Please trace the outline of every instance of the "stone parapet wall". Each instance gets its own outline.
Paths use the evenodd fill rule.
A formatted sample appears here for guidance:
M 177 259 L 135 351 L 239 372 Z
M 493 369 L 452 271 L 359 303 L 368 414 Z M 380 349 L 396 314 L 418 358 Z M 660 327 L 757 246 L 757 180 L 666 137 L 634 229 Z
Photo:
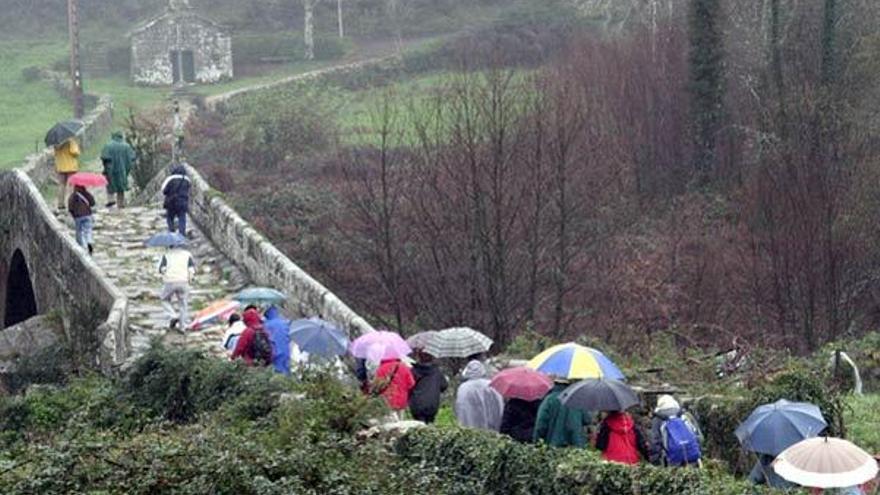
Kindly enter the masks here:
M 318 316 L 331 322 L 346 330 L 352 338 L 374 330 L 370 324 L 345 304 L 334 294 L 312 277 L 280 251 L 235 212 L 222 198 L 220 193 L 212 188 L 194 168 L 187 166 L 187 172 L 192 180 L 190 216 L 217 248 L 245 272 L 254 284 L 278 289 L 289 296 L 284 308 L 297 317 Z M 142 198 L 156 199 L 161 194 L 160 184 L 168 172 L 164 170 L 143 192 Z
M 74 241 L 50 210 L 32 179 L 22 169 L 0 173 L 0 197 L 7 212 L 0 221 L 2 234 L 0 239 L 0 278 L 5 281 L 8 277 L 9 261 L 15 251 L 20 251 L 26 261 L 34 289 L 38 315 L 56 311 L 66 319 L 65 331 L 70 332 L 70 315 L 96 308 L 104 322 L 95 330 L 100 348 L 94 361 L 106 372 L 122 364 L 128 354 L 127 329 L 127 298 L 109 282 L 104 274 Z M 5 285 L 0 287 L 0 314 L 5 314 L 7 297 Z M 69 339 L 78 337 L 68 334 Z

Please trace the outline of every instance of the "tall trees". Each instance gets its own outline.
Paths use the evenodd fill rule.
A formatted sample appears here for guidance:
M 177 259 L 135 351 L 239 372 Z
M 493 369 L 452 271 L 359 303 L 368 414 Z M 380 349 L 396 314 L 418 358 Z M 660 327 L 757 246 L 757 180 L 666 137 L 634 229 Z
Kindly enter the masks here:
M 304 11 L 304 22 L 303 27 L 305 51 L 304 56 L 305 60 L 313 60 L 315 56 L 314 49 L 315 49 L 314 32 L 314 11 L 315 7 L 321 0 L 302 0 Z
M 717 153 L 719 133 L 723 125 L 725 84 L 724 75 L 724 56 L 721 0 L 691 0 L 689 16 L 689 24 L 691 45 L 689 58 L 690 66 L 691 119 L 693 146 L 693 158 L 695 181 L 698 186 L 704 186 L 712 180 L 717 164 Z

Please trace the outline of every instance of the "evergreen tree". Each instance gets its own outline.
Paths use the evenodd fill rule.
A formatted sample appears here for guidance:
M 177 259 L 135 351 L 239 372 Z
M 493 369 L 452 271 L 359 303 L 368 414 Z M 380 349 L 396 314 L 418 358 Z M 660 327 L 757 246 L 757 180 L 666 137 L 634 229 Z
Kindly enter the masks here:
M 702 186 L 711 181 L 717 162 L 717 141 L 724 117 L 724 97 L 725 91 L 723 37 L 721 22 L 722 12 L 721 0 L 692 0 L 690 5 L 689 20 L 689 30 L 691 49 L 689 57 L 690 73 L 691 120 L 693 144 L 693 161 L 698 186 Z

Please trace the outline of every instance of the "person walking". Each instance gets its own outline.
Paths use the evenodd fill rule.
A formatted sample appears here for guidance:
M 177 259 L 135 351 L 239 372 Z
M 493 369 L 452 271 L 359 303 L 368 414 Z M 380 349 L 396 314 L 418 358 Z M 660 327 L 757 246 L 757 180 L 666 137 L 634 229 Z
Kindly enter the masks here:
M 607 461 L 631 465 L 639 464 L 640 459 L 649 459 L 647 447 L 643 435 L 631 415 L 625 412 L 614 411 L 609 413 L 601 423 L 595 447 L 602 452 L 602 458 Z
M 442 394 L 448 387 L 448 381 L 436 364 L 433 356 L 419 349 L 416 355 L 418 361 L 412 370 L 415 381 L 415 385 L 412 390 L 409 399 L 409 409 L 414 419 L 429 424 L 434 422 L 439 410 Z
M 375 373 L 375 378 L 369 387 L 372 396 L 382 396 L 398 420 L 403 419 L 403 412 L 407 407 L 410 393 L 415 383 L 411 370 L 399 359 L 387 359 L 381 361 Z
M 57 174 L 58 190 L 56 201 L 58 210 L 63 210 L 67 204 L 68 198 L 68 181 L 71 176 L 79 171 L 79 164 L 80 148 L 75 138 L 70 138 L 59 145 L 54 147 L 55 169 Z
M 468 363 L 462 374 L 464 381 L 457 390 L 454 408 L 456 417 L 462 426 L 499 432 L 504 408 L 503 397 L 490 385 L 489 372 L 485 364 L 477 360 L 473 360 Z
M 277 307 L 271 306 L 265 313 L 265 318 L 264 327 L 269 336 L 272 345 L 273 357 L 272 363 L 275 371 L 286 376 L 290 376 L 291 372 L 291 356 L 290 321 L 283 317 Z
M 101 157 L 104 168 L 104 174 L 108 180 L 108 200 L 112 201 L 112 195 L 115 195 L 116 206 L 120 209 L 125 208 L 125 193 L 129 188 L 128 177 L 135 163 L 136 157 L 135 150 L 124 140 L 124 135 L 121 131 L 117 131 L 112 134 L 110 142 L 106 144 L 102 150 Z
M 246 328 L 239 338 L 231 357 L 232 360 L 240 358 L 244 360 L 247 366 L 257 366 L 264 367 L 272 364 L 273 357 L 271 340 L 263 325 L 263 321 L 259 313 L 256 309 L 248 309 L 243 314 L 243 320 Z
M 533 442 L 545 441 L 549 446 L 560 447 L 585 447 L 587 443 L 585 428 L 589 423 L 592 415 L 581 410 L 567 407 L 561 403 L 559 396 L 570 384 L 566 381 L 558 380 L 542 401 L 539 407 L 533 434 Z
M 68 201 L 68 209 L 74 219 L 76 230 L 76 242 L 91 255 L 93 252 L 93 236 L 92 232 L 94 223 L 92 209 L 95 204 L 95 198 L 88 192 L 84 186 L 76 185 Z
M 162 187 L 164 198 L 163 206 L 166 211 L 166 219 L 169 232 L 175 232 L 175 219 L 177 230 L 184 238 L 186 234 L 187 218 L 191 186 L 191 182 L 188 176 L 184 165 L 177 163 L 172 166 L 170 175 L 164 181 Z
M 161 304 L 170 318 L 169 328 L 184 331 L 188 323 L 188 309 L 189 285 L 192 277 L 195 273 L 195 262 L 191 254 L 181 246 L 173 246 L 161 258 L 158 269 L 163 276 L 164 285 L 160 296 Z M 174 298 L 178 299 L 179 310 L 175 310 L 172 304 Z
M 661 395 L 653 412 L 651 434 L 650 462 L 655 465 L 671 466 L 700 465 L 701 451 L 702 434 L 693 416 L 682 410 L 678 402 L 670 395 Z
M 523 443 L 532 443 L 534 440 L 534 430 L 539 409 L 542 402 L 541 400 L 530 401 L 514 398 L 510 398 L 505 405 L 500 428 L 500 433 L 505 434 L 517 441 Z

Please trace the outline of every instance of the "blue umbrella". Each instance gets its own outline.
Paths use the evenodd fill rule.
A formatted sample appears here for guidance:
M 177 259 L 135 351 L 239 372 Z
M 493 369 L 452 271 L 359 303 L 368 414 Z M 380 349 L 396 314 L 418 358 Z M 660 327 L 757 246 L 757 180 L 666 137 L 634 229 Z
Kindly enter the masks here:
M 343 332 L 330 323 L 318 318 L 309 318 L 292 322 L 290 326 L 290 334 L 291 338 L 301 350 L 310 354 L 326 357 L 340 356 L 346 354 L 349 344 L 349 340 Z
M 783 399 L 771 404 L 766 404 L 758 407 L 751 414 L 735 431 L 736 436 L 744 447 L 755 452 L 775 456 L 791 446 L 807 438 L 815 437 L 828 426 L 817 406 L 808 403 L 790 402 Z
M 145 245 L 149 247 L 175 247 L 184 245 L 187 243 L 187 239 L 179 233 L 165 232 L 154 235 L 145 242 Z
M 274 289 L 263 287 L 257 287 L 241 290 L 233 299 L 243 303 L 266 304 L 277 304 L 283 302 L 287 299 L 284 294 Z

